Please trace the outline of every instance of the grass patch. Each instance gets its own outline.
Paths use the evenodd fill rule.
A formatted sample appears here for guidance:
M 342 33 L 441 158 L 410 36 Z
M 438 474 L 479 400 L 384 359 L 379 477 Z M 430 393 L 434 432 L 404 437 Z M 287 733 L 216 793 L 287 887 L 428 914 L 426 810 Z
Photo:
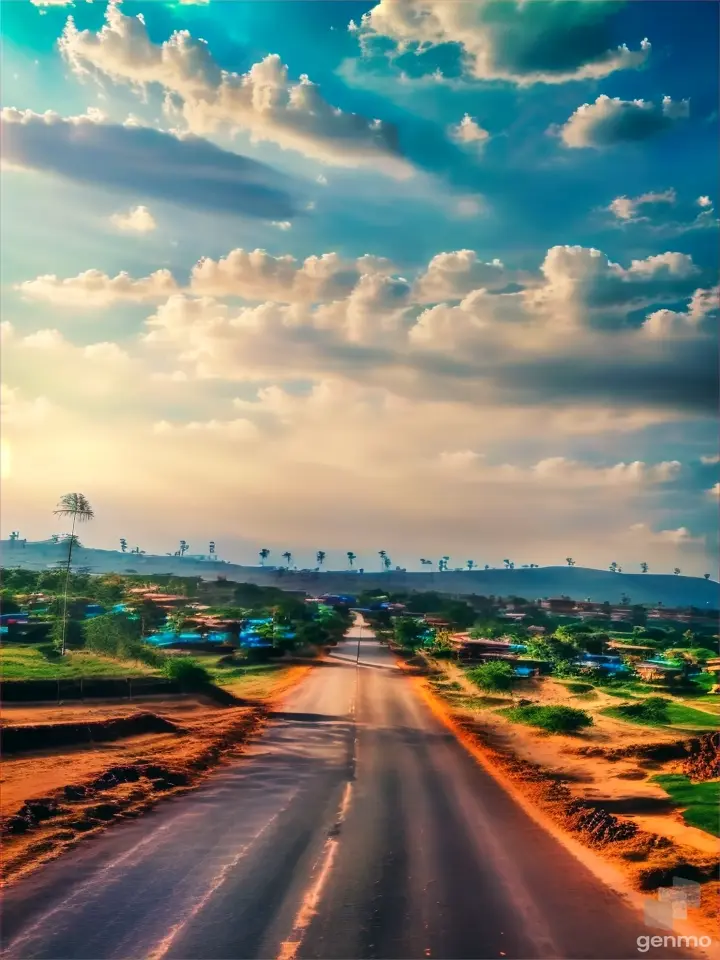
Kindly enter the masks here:
M 685 822 L 689 825 L 697 827 L 716 836 L 720 836 L 720 820 L 718 813 L 720 806 L 720 781 L 710 781 L 693 783 L 683 774 L 660 774 L 651 778 L 653 782 L 657 783 L 666 791 L 677 806 L 683 808 L 682 815 Z
M 537 727 L 551 733 L 574 733 L 593 725 L 593 718 L 583 710 L 565 706 L 548 706 L 528 705 L 505 709 L 499 712 L 508 717 L 511 721 Z
M 5 680 L 47 680 L 80 678 L 144 676 L 158 672 L 136 661 L 118 660 L 83 651 L 72 651 L 63 656 L 45 656 L 43 650 L 35 645 L 3 645 L 0 649 L 0 679 Z
M 636 695 L 625 690 L 616 690 L 606 687 L 601 688 L 601 692 L 616 698 L 628 699 L 632 700 L 637 699 Z
M 571 681 L 566 681 L 564 684 L 568 691 L 574 694 L 586 694 L 594 691 L 593 685 L 588 683 Z
M 649 697 L 644 700 L 640 700 L 617 707 L 605 708 L 600 714 L 629 722 L 652 726 L 665 726 L 686 727 L 702 730 L 715 730 L 718 726 L 718 718 L 709 713 L 659 697 Z

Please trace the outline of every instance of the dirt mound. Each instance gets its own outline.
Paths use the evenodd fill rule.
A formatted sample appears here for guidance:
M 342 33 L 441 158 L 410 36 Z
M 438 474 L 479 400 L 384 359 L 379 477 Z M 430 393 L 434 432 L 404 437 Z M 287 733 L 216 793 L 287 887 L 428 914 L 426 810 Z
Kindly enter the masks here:
M 688 742 L 688 756 L 683 765 L 683 771 L 691 780 L 700 781 L 712 780 L 720 777 L 720 732 L 714 731 L 703 735 Z
M 0 748 L 4 754 L 12 754 L 26 751 L 39 750 L 92 742 L 114 741 L 119 739 L 151 733 L 182 733 L 181 729 L 171 721 L 154 713 L 139 712 L 130 716 L 80 723 L 62 723 L 30 725 L 7 725 L 0 727 Z

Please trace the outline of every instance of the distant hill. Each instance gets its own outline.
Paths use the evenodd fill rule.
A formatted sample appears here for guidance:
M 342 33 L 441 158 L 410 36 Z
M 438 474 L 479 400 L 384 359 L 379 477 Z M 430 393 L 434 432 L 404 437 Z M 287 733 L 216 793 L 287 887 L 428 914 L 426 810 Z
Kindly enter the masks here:
M 91 573 L 108 573 L 167 574 L 213 578 L 221 574 L 229 580 L 279 586 L 292 590 L 304 590 L 310 593 L 333 592 L 356 593 L 363 589 L 381 587 L 390 590 L 434 590 L 455 595 L 518 596 L 529 599 L 566 596 L 572 599 L 617 603 L 624 594 L 634 603 L 655 605 L 659 602 L 668 607 L 689 606 L 717 610 L 720 606 L 720 587 L 717 582 L 700 578 L 662 574 L 619 574 L 589 568 L 560 566 L 507 570 L 503 569 L 454 572 L 366 572 L 361 574 L 357 571 L 287 571 L 271 567 L 244 566 L 224 562 L 152 555 L 141 555 L 78 547 L 73 553 L 73 568 L 87 567 Z M 0 541 L 2 566 L 44 569 L 57 563 L 67 556 L 65 546 L 47 541 L 38 543 L 15 543 Z

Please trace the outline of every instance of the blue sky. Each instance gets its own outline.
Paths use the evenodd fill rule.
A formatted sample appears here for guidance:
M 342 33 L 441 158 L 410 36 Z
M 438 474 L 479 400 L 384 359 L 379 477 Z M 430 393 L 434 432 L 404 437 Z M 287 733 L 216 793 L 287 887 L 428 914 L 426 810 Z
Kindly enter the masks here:
M 717 554 L 716 346 L 718 237 L 718 7 L 714 4 L 412 0 L 371 3 L 169 2 L 120 3 L 18 0 L 4 8 L 2 285 L 5 526 L 33 537 L 50 533 L 52 504 L 67 488 L 85 491 L 99 515 L 87 541 L 111 547 L 121 535 L 155 552 L 212 539 L 229 559 L 250 559 L 261 545 L 308 560 L 316 549 L 371 557 L 381 547 L 402 565 L 449 552 L 458 562 L 562 562 L 568 553 L 587 565 L 650 563 L 651 569 L 713 570 Z

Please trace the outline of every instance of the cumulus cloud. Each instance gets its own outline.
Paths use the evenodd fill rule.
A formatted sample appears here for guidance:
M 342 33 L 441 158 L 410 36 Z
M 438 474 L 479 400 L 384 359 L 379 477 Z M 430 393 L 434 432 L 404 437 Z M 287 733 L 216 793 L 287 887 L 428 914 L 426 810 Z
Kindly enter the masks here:
M 138 205 L 123 213 L 116 213 L 111 216 L 111 223 L 118 229 L 124 232 L 137 233 L 141 234 L 151 232 L 155 230 L 157 226 L 156 221 L 146 206 L 142 205 Z
M 107 5 L 105 25 L 97 32 L 78 29 L 70 17 L 59 41 L 60 50 L 77 73 L 95 72 L 138 86 L 157 83 L 179 100 L 184 119 L 192 131 L 199 134 L 211 133 L 220 126 L 249 132 L 254 141 L 268 141 L 326 163 L 352 167 L 368 163 L 405 176 L 410 168 L 399 158 L 394 127 L 383 122 L 343 111 L 328 103 L 307 76 L 291 82 L 287 68 L 275 53 L 254 64 L 245 75 L 221 70 L 204 41 L 194 39 L 187 30 L 177 31 L 163 44 L 153 44 L 141 17 L 125 16 L 116 3 Z
M 177 285 L 170 271 L 165 269 L 159 270 L 144 278 L 134 279 L 124 271 L 112 278 L 98 270 L 91 269 L 74 277 L 61 279 L 54 275 L 45 275 L 16 285 L 15 289 L 25 298 L 43 301 L 58 306 L 81 308 L 94 308 L 107 307 L 120 302 L 150 302 L 166 299 L 177 291 Z
M 275 257 L 260 249 L 249 251 L 237 248 L 218 260 L 207 258 L 200 260 L 191 271 L 190 289 L 197 294 L 219 298 L 232 296 L 252 300 L 269 300 L 288 303 L 297 303 L 333 300 L 347 296 L 357 284 L 364 273 L 386 274 L 392 268 L 388 261 L 368 256 L 346 261 L 336 253 L 329 253 L 299 261 L 289 255 Z
M 631 525 L 631 531 L 636 534 L 639 534 L 646 538 L 648 542 L 659 544 L 671 544 L 675 546 L 699 546 L 704 545 L 704 537 L 700 536 L 693 536 L 689 530 L 684 526 L 674 529 L 667 529 L 656 531 L 651 530 L 647 524 L 641 522 Z
M 478 482 L 541 483 L 564 487 L 625 486 L 633 485 L 640 487 L 671 482 L 678 478 L 682 465 L 677 461 L 666 461 L 656 464 L 647 464 L 643 461 L 621 462 L 608 467 L 599 467 L 560 456 L 546 458 L 529 467 L 520 467 L 512 464 L 488 465 L 480 454 L 467 450 L 441 453 L 437 461 L 441 467 L 464 472 L 467 478 Z
M 618 70 L 639 68 L 648 58 L 652 45 L 645 39 L 638 50 L 632 51 L 625 44 L 613 48 L 610 36 L 610 22 L 615 9 L 612 5 L 593 2 L 524 3 L 519 0 L 404 0 L 380 0 L 362 19 L 355 29 L 366 49 L 375 37 L 389 38 L 399 51 L 410 50 L 419 51 L 444 44 L 456 44 L 460 50 L 464 74 L 475 79 L 508 81 L 522 86 L 538 83 L 561 83 L 573 80 L 602 78 Z
M 720 454 L 716 453 L 708 455 L 704 455 L 700 457 L 700 460 L 703 465 L 712 465 L 720 463 Z
M 682 338 L 692 338 L 697 336 L 699 332 L 705 331 L 710 335 L 720 313 L 720 286 L 709 289 L 697 289 L 692 296 L 685 311 L 676 311 L 665 309 L 654 311 L 645 318 L 642 329 L 649 337 L 661 339 Z
M 567 147 L 574 148 L 590 147 L 595 148 L 609 147 L 619 143 L 642 141 L 669 129 L 679 120 L 689 116 L 689 100 L 673 101 L 666 96 L 660 105 L 640 99 L 629 101 L 600 95 L 594 103 L 580 105 L 560 130 L 561 138 Z
M 649 192 L 634 198 L 624 196 L 616 198 L 610 203 L 608 209 L 618 220 L 635 222 L 648 219 L 637 215 L 641 207 L 660 204 L 674 204 L 677 198 L 675 190 L 671 188 L 661 192 Z
M 458 124 L 452 125 L 448 128 L 448 134 L 453 141 L 461 145 L 474 148 L 481 151 L 490 138 L 489 132 L 480 126 L 475 119 L 466 113 Z
M 46 397 L 42 396 L 27 400 L 19 389 L 10 387 L 3 383 L 0 387 L 0 416 L 5 427 L 23 427 L 44 422 L 53 412 L 54 406 Z
M 713 498 L 720 498 L 720 482 L 715 484 L 707 491 L 708 495 Z
M 480 260 L 475 251 L 466 249 L 458 251 L 438 254 L 431 259 L 426 270 L 418 279 L 415 285 L 414 292 L 417 301 L 426 303 L 461 299 L 474 290 L 482 289 L 500 289 L 507 286 L 511 278 L 499 258 L 486 263 Z
M 43 114 L 6 108 L 0 113 L 3 157 L 13 165 L 52 174 L 112 190 L 154 197 L 189 207 L 270 219 L 291 219 L 295 214 L 295 204 L 286 188 L 287 180 L 267 166 L 221 149 L 208 141 L 195 137 L 180 138 L 151 128 L 103 123 L 97 112 L 78 117 L 63 118 L 51 111 Z
M 187 437 L 194 435 L 203 435 L 236 441 L 251 441 L 257 439 L 259 435 L 258 427 L 250 420 L 241 418 L 224 421 L 215 419 L 207 421 L 193 421 L 182 423 L 171 423 L 167 421 L 159 421 L 154 424 L 153 430 L 156 435 L 164 436 L 183 435 Z
M 705 195 L 697 197 L 696 204 L 702 208 L 712 207 L 712 202 L 709 196 Z

